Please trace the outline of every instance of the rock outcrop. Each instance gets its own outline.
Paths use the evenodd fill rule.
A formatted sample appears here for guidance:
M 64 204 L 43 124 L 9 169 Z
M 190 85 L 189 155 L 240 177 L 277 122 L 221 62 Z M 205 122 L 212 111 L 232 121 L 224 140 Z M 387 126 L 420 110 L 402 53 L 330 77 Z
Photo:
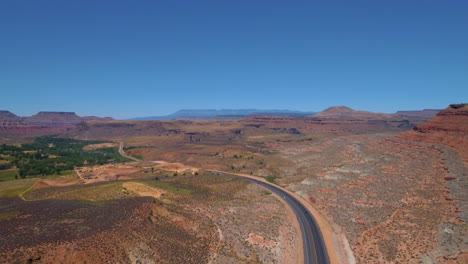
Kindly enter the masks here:
M 348 119 L 326 119 L 304 118 L 282 117 L 252 116 L 243 119 L 247 126 L 252 127 L 262 127 L 272 129 L 289 129 L 293 128 L 299 133 L 318 133 L 322 132 L 333 133 L 355 133 L 378 132 L 394 132 L 410 130 L 417 124 L 413 121 L 405 119 L 372 119 L 368 120 L 364 119 L 361 120 L 352 118 Z
M 1 112 L 0 110 L 0 130 L 2 126 L 3 127 L 7 127 L 16 126 L 20 124 L 22 120 L 21 121 L 21 117 L 17 116 L 11 112 L 2 110 Z
M 82 122 L 81 118 L 73 112 L 39 112 L 39 113 L 30 117 L 24 117 L 24 123 L 35 126 L 59 127 L 72 127 L 78 123 Z
M 102 118 L 92 116 L 86 117 L 81 117 L 72 112 L 39 112 L 38 114 L 28 117 L 20 117 L 8 111 L 2 110 L 4 111 L 0 111 L 0 135 L 6 135 L 10 136 L 30 134 L 39 135 L 53 133 L 59 133 L 74 127 L 83 122 L 94 121 L 109 121 L 114 119 L 108 117 Z
M 465 162 L 468 162 L 468 104 L 452 104 L 446 109 L 440 112 L 433 118 L 428 121 L 418 125 L 410 132 L 405 133 L 400 136 L 403 139 L 412 140 L 445 145 L 454 148 L 460 155 Z
M 123 137 L 152 136 L 160 136 L 179 132 L 164 128 L 164 122 L 160 121 L 110 121 L 102 122 L 90 121 L 88 122 L 83 122 L 78 124 L 72 129 L 70 129 L 64 133 L 64 135 L 75 138 L 84 139 L 93 139 L 104 138 Z
M 115 120 L 111 117 L 104 117 L 88 116 L 83 116 L 85 117 L 80 117 L 81 121 L 85 122 L 92 121 L 111 121 Z
M 427 118 L 432 118 L 436 116 L 439 112 L 443 110 L 444 109 L 423 109 L 425 110 L 415 111 L 398 111 L 394 114 L 398 115 L 403 116 L 420 117 Z
M 389 114 L 377 113 L 365 111 L 357 111 L 345 106 L 336 106 L 328 108 L 321 112 L 311 116 L 312 118 L 319 119 L 323 119 L 346 120 L 388 120 L 395 119 L 395 115 Z
M 20 117 L 14 114 L 9 111 L 4 110 L 0 110 L 0 120 L 17 120 L 21 119 Z

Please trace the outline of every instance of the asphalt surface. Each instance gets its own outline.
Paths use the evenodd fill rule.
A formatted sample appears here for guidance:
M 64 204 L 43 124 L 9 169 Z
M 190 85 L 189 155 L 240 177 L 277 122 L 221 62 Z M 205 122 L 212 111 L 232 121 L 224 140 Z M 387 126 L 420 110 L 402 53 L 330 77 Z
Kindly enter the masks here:
M 304 263 L 309 264 L 329 264 L 329 259 L 323 238 L 317 223 L 316 221 L 307 209 L 295 198 L 281 189 L 267 183 L 246 177 L 248 180 L 264 187 L 278 195 L 290 205 L 297 217 L 300 225 L 303 238 L 304 252 Z
M 285 191 L 277 187 L 258 180 L 238 175 L 271 191 L 278 195 L 290 206 L 296 215 L 301 229 L 303 241 L 304 253 L 304 264 L 330 264 L 329 259 L 323 238 L 317 223 L 315 219 L 302 203 Z M 124 144 L 120 141 L 119 152 L 122 156 L 138 161 L 136 158 L 126 155 L 123 149 Z M 207 170 L 214 173 L 223 174 L 223 172 Z

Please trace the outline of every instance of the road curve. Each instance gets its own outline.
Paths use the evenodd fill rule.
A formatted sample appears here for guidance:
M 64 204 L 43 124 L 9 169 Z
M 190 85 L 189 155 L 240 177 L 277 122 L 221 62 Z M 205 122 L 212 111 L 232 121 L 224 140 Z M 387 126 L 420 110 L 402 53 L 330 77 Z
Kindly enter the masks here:
M 123 149 L 124 147 L 124 143 L 122 142 L 120 142 L 119 146 L 119 150 L 118 150 L 120 155 L 126 158 L 130 159 L 134 161 L 140 162 L 141 160 L 131 156 L 126 155 Z
M 235 175 L 244 178 L 265 188 L 273 192 L 286 202 L 291 208 L 296 215 L 300 226 L 303 240 L 304 256 L 304 264 L 329 264 L 330 262 L 328 254 L 322 234 L 315 219 L 310 212 L 300 201 L 284 190 L 281 187 L 258 180 L 247 176 L 212 170 L 206 170 L 215 173 Z
M 303 239 L 304 259 L 304 264 L 328 264 L 330 263 L 324 240 L 321 232 L 316 221 L 308 209 L 298 200 L 290 194 L 279 187 L 259 180 L 237 174 L 233 174 L 219 171 L 207 170 L 214 173 L 223 174 L 229 174 L 242 177 L 267 189 L 276 194 L 288 204 L 296 215 L 299 223 Z M 119 149 L 119 153 L 124 157 L 137 161 L 141 161 L 139 159 L 126 155 L 123 149 L 124 143 L 120 141 Z
M 309 264 L 327 264 L 330 262 L 322 235 L 317 223 L 309 211 L 304 206 L 302 203 L 285 191 L 277 187 L 255 179 L 247 178 L 250 181 L 270 190 L 282 198 L 292 209 L 296 215 L 301 228 L 304 250 L 304 263 Z

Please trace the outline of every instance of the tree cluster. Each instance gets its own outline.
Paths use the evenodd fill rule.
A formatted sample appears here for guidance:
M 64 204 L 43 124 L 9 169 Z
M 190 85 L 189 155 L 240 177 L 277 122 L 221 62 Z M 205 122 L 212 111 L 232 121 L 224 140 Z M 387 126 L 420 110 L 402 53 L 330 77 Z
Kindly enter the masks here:
M 28 176 L 34 176 L 60 174 L 62 171 L 71 170 L 76 166 L 83 166 L 102 165 L 111 162 L 117 162 L 128 161 L 120 156 L 116 148 L 104 148 L 96 150 L 84 150 L 83 147 L 90 144 L 104 143 L 101 141 L 88 141 L 63 138 L 52 136 L 37 137 L 33 143 L 20 145 L 21 146 L 11 145 L 4 145 L 0 146 L 0 154 L 8 158 L 10 163 L 8 165 L 17 167 L 21 178 L 25 178 Z

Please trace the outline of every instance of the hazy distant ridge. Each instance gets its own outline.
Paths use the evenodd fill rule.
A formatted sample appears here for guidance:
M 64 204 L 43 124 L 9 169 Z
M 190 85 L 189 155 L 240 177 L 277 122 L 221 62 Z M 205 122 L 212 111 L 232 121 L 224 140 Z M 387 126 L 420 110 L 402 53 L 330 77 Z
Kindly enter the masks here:
M 435 116 L 441 111 L 444 109 L 422 109 L 424 110 L 408 111 L 397 111 L 396 114 L 398 115 L 407 116 L 424 117 L 431 118 Z
M 139 117 L 129 119 L 131 120 L 164 120 L 186 118 L 192 119 L 203 118 L 228 117 L 256 115 L 280 115 L 301 116 L 305 116 L 310 115 L 316 113 L 314 112 L 295 111 L 289 110 L 270 110 L 248 109 L 223 109 L 219 110 L 215 109 L 201 109 L 197 110 L 193 109 L 184 109 L 176 112 L 172 114 L 163 116 L 157 116 Z

